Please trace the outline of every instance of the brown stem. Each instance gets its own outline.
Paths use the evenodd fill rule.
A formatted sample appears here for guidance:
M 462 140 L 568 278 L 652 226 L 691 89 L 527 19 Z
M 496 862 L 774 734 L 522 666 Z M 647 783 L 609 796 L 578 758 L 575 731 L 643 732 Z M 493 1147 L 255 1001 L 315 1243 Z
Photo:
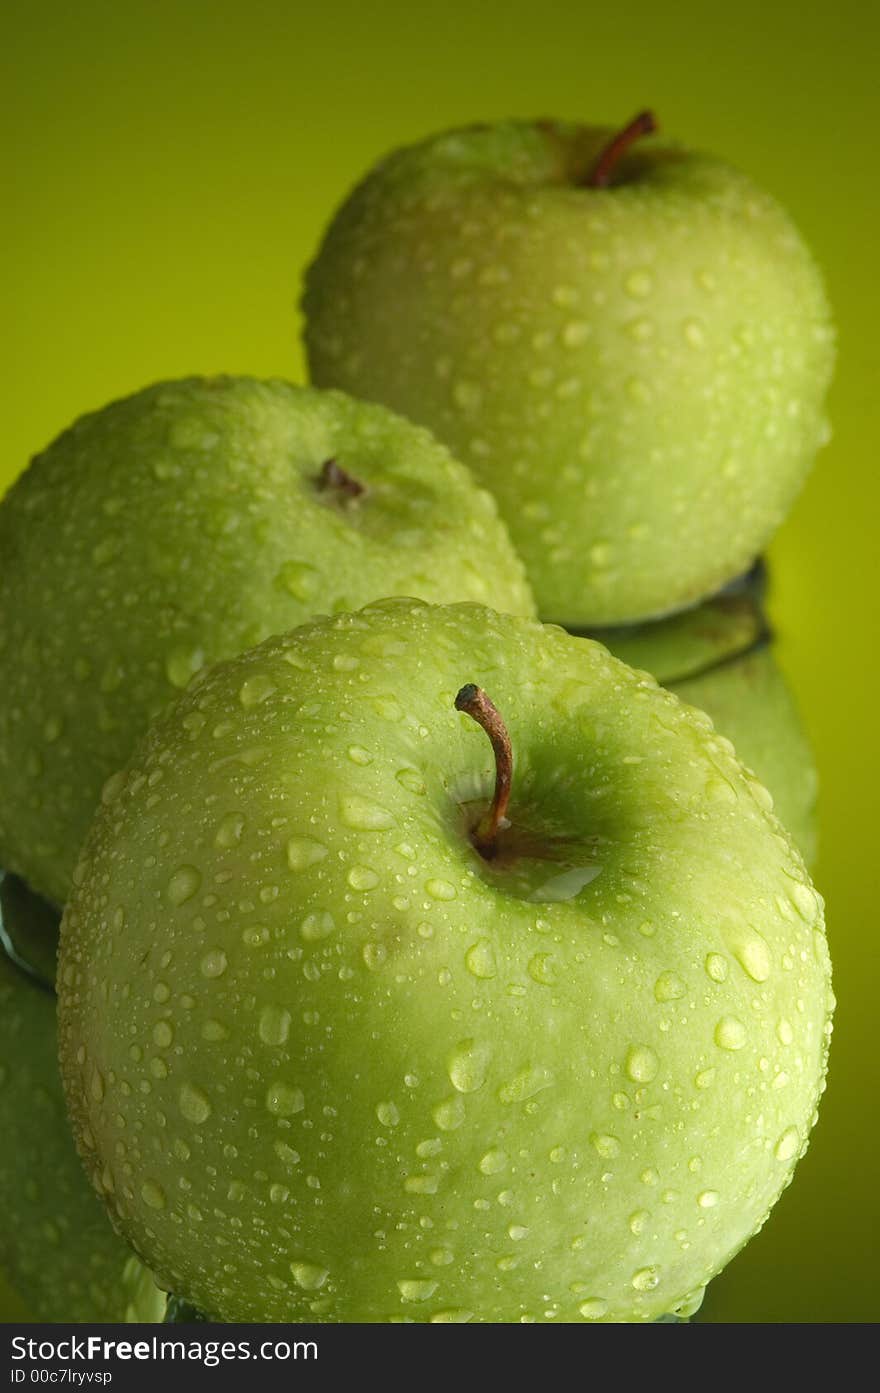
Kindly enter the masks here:
M 331 492 L 339 497 L 340 501 L 354 500 L 362 496 L 366 491 L 366 486 L 343 469 L 334 458 L 329 458 L 323 463 L 317 482 L 320 491 Z
M 601 189 L 607 187 L 619 161 L 633 143 L 640 137 L 656 132 L 658 128 L 653 112 L 646 110 L 641 112 L 619 132 L 612 139 L 602 150 L 585 182 L 586 187 Z
M 483 689 L 473 684 L 467 684 L 460 689 L 455 699 L 455 707 L 472 717 L 488 735 L 493 749 L 496 765 L 496 779 L 493 799 L 490 807 L 472 831 L 475 847 L 487 860 L 495 856 L 497 836 L 500 827 L 505 821 L 511 790 L 513 767 L 513 758 L 510 738 L 502 717 Z

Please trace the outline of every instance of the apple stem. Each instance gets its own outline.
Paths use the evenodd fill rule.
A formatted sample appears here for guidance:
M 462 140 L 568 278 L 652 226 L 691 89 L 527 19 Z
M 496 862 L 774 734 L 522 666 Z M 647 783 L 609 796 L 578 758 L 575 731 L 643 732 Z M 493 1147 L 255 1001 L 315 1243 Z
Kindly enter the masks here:
M 363 495 L 366 491 L 366 486 L 343 469 L 334 458 L 329 458 L 323 464 L 317 481 L 318 487 L 321 491 L 332 492 L 340 497 L 341 501 L 355 500 Z
M 607 187 L 619 161 L 633 143 L 642 136 L 657 132 L 658 126 L 652 111 L 645 110 L 640 113 L 612 138 L 599 155 L 585 183 L 586 187 L 601 189 Z
M 475 847 L 485 859 L 492 859 L 497 849 L 497 835 L 500 827 L 506 823 L 506 814 L 511 792 L 513 768 L 513 756 L 510 738 L 502 717 L 483 689 L 471 683 L 462 687 L 455 698 L 454 707 L 472 717 L 488 735 L 494 753 L 496 765 L 496 777 L 494 795 L 490 807 L 474 828 L 472 834 Z

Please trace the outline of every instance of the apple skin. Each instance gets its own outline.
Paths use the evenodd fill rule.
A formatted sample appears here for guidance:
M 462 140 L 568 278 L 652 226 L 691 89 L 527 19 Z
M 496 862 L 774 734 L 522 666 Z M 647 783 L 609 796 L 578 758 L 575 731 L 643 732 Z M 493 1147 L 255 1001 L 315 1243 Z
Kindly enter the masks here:
M 769 645 L 745 655 L 726 667 L 672 685 L 671 689 L 684 701 L 707 712 L 720 733 L 730 739 L 742 761 L 753 771 L 773 796 L 774 810 L 799 849 L 808 869 L 816 864 L 818 836 L 816 821 L 818 778 L 813 756 L 792 694 Z
M 722 161 L 650 140 L 634 146 L 606 190 L 582 186 L 611 130 L 561 123 L 513 121 L 447 132 L 390 154 L 357 186 L 334 217 L 304 284 L 305 338 L 312 379 L 386 404 L 433 429 L 494 493 L 527 569 L 542 618 L 577 627 L 621 623 L 674 611 L 713 593 L 748 566 L 784 519 L 828 430 L 822 406 L 835 355 L 829 309 L 819 270 L 796 228 L 776 201 Z
M 817 848 L 816 806 L 818 779 L 812 752 L 794 698 L 776 661 L 769 631 L 757 600 L 748 594 L 719 596 L 695 609 L 661 621 L 619 629 L 594 631 L 592 635 L 625 663 L 650 672 L 682 700 L 707 712 L 720 733 L 730 739 L 743 763 L 753 771 L 773 796 L 775 811 L 797 845 L 808 868 L 815 864 Z
M 68 1124 L 57 1062 L 55 1006 L 53 992 L 12 962 L 0 946 L 0 1124 L 5 1140 L 0 1152 L 0 1271 L 36 1320 L 55 1322 L 162 1321 L 166 1296 L 110 1224 L 107 1214 L 82 1171 Z M 22 893 L 3 896 L 4 921 L 12 910 L 18 922 L 26 911 Z M 27 925 L 15 940 L 22 948 Z
M 202 665 L 234 654 L 319 612 L 352 609 L 384 595 L 413 594 L 432 601 L 476 600 L 531 616 L 534 602 L 493 501 L 428 433 L 380 409 L 337 394 L 244 377 L 162 382 L 83 418 L 37 457 L 0 506 L 0 769 L 4 790 L 0 818 L 0 863 L 58 905 L 66 899 L 71 871 L 106 779 L 118 769 L 149 722 Z M 368 486 L 365 497 L 351 505 L 318 487 L 319 471 L 330 457 Z
M 695 1309 L 703 1286 L 762 1224 L 805 1147 L 822 1087 L 832 1002 L 821 902 L 765 793 L 703 716 L 585 639 L 469 605 L 431 607 L 399 599 L 303 626 L 207 672 L 147 734 L 93 825 L 63 918 L 59 970 L 60 1061 L 78 1146 L 118 1225 L 171 1291 L 224 1321 L 642 1321 Z M 464 679 L 484 686 L 506 718 L 516 758 L 510 818 L 568 867 L 537 859 L 483 861 L 466 832 L 495 779 L 488 739 L 452 702 Z

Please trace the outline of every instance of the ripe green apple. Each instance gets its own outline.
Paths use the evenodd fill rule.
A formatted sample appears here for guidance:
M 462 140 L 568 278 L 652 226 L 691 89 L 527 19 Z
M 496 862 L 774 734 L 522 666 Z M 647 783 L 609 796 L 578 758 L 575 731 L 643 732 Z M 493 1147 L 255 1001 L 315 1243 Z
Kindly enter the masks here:
M 319 613 L 350 609 L 386 595 L 411 594 L 431 600 L 490 600 L 498 609 L 533 615 L 534 602 L 493 501 L 426 431 L 343 395 L 243 377 L 160 383 L 80 420 L 37 457 L 0 506 L 0 765 L 4 794 L 0 811 L 0 862 L 54 902 L 64 903 L 73 864 L 106 780 L 120 767 L 150 719 L 186 684 L 195 671 Z
M 208 671 L 148 733 L 100 812 L 79 862 L 62 926 L 59 972 L 61 1068 L 81 1153 L 120 1228 L 171 1291 L 222 1320 L 637 1321 L 694 1310 L 704 1285 L 761 1225 L 804 1150 L 821 1089 L 832 1001 L 821 904 L 765 793 L 703 716 L 587 640 L 471 605 L 436 607 L 394 599 L 304 626 Z M 498 756 L 470 714 L 488 691 L 507 723 L 487 728 Z
M 54 1322 L 161 1321 L 166 1297 L 114 1229 L 83 1172 L 68 1125 L 58 1069 L 54 996 L 51 989 L 9 957 L 0 944 L 0 1126 L 5 1140 L 0 1152 L 0 1271 L 35 1319 Z M 6 942 L 15 939 L 20 957 L 28 953 L 30 929 L 27 893 L 5 876 L 0 884 L 0 901 Z M 38 904 L 33 907 L 37 943 L 33 961 L 42 962 L 44 941 L 44 908 Z
M 332 222 L 305 282 L 306 343 L 312 379 L 386 404 L 431 427 L 495 494 L 530 576 L 541 616 L 573 627 L 613 624 L 669 613 L 709 595 L 749 565 L 784 518 L 827 431 L 822 405 L 833 362 L 833 336 L 823 284 L 812 256 L 784 210 L 744 175 L 709 156 L 650 141 L 619 154 L 604 187 L 594 186 L 609 130 L 547 121 L 509 122 L 441 134 L 386 157 L 353 191 Z
M 758 601 L 750 593 L 720 595 L 696 608 L 654 623 L 594 631 L 592 636 L 606 645 L 615 655 L 635 668 L 647 670 L 684 701 L 707 712 L 720 734 L 731 740 L 740 759 L 756 773 L 773 797 L 775 811 L 797 845 L 809 868 L 816 858 L 816 800 L 818 780 L 813 757 L 793 696 L 776 662 L 769 631 Z

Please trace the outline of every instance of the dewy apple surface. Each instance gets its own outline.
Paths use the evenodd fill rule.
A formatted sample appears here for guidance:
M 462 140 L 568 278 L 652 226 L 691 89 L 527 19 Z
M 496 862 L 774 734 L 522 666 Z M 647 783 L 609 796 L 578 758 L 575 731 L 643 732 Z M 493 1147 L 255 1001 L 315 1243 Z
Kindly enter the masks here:
M 161 1321 L 166 1300 L 144 1267 L 116 1233 L 84 1173 L 71 1134 L 62 1095 L 56 1050 L 53 954 L 47 954 L 49 910 L 9 877 L 1 876 L 0 885 L 0 1126 L 4 1140 L 0 1152 L 0 1273 L 25 1306 L 20 1315 L 47 1322 Z M 14 943 L 17 962 L 4 949 Z
M 63 922 L 59 980 L 62 1071 L 80 1147 L 116 1221 L 168 1287 L 206 1313 L 228 1320 L 639 1321 L 694 1310 L 702 1288 L 763 1222 L 805 1148 L 823 1081 L 832 1002 L 821 903 L 765 792 L 703 716 L 585 639 L 471 606 L 431 607 L 400 599 L 306 625 L 211 670 L 150 730 L 91 830 Z M 472 688 L 489 693 L 509 738 L 514 770 L 505 811 L 490 742 L 463 708 Z M 578 872 L 563 896 L 540 897 L 541 877 Z
M 34 460 L 0 505 L 0 767 L 4 789 L 0 815 L 0 863 L 59 905 L 66 899 L 72 867 L 106 780 L 112 778 L 149 722 L 202 667 L 319 613 L 350 609 L 385 595 L 408 594 L 435 601 L 476 600 L 528 615 L 535 611 L 528 585 L 492 499 L 428 432 L 374 405 L 281 382 L 224 377 L 160 383 L 80 419 Z
M 480 124 L 438 135 L 388 155 L 356 187 L 333 218 L 304 283 L 305 341 L 312 379 L 386 404 L 431 427 L 495 494 L 527 569 L 542 618 L 578 627 L 620 623 L 669 613 L 713 593 L 752 562 L 783 521 L 827 432 L 824 401 L 834 358 L 834 336 L 821 274 L 806 245 L 782 207 L 748 177 L 715 158 L 663 141 L 637 139 L 606 162 L 612 130 L 545 120 Z

